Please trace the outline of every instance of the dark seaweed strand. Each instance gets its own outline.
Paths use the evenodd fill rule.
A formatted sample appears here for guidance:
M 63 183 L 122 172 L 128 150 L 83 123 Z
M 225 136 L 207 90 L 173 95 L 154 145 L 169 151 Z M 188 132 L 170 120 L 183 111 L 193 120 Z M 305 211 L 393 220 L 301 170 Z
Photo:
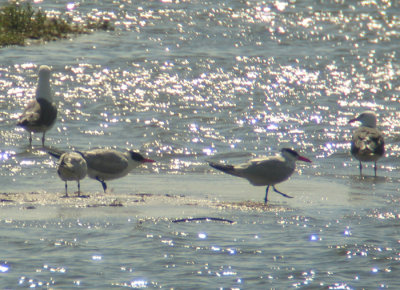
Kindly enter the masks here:
M 217 221 L 230 223 L 232 224 L 237 222 L 230 220 L 222 218 L 204 217 L 200 217 L 198 218 L 190 218 L 180 219 L 172 221 L 174 223 L 184 222 L 199 221 Z

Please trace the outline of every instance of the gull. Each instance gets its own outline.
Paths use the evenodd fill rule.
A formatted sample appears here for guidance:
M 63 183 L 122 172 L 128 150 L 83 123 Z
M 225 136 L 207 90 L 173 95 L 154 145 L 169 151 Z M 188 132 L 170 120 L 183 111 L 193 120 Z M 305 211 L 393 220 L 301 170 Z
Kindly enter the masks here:
M 43 132 L 42 139 L 42 145 L 44 148 L 45 136 L 45 132 L 52 128 L 56 120 L 57 114 L 57 109 L 56 105 L 52 102 L 52 94 L 50 86 L 50 80 L 51 68 L 45 65 L 41 65 L 39 69 L 39 77 L 38 84 L 36 92 L 36 99 L 29 102 L 24 111 L 19 118 L 16 125 L 23 128 L 29 132 L 29 139 L 30 147 L 32 144 L 32 132 Z
M 210 162 L 209 165 L 214 168 L 229 174 L 247 179 L 252 185 L 259 186 L 267 186 L 264 202 L 267 204 L 269 187 L 272 186 L 273 190 L 285 197 L 292 198 L 292 197 L 279 191 L 275 187 L 275 185 L 286 180 L 291 176 L 295 169 L 295 165 L 296 161 L 312 162 L 308 158 L 301 156 L 295 151 L 289 148 L 283 148 L 280 155 L 253 159 L 245 163 L 237 165 L 226 165 Z
M 87 163 L 88 169 L 88 176 L 93 179 L 98 180 L 102 185 L 104 192 L 106 192 L 107 186 L 105 181 L 120 178 L 125 176 L 133 169 L 142 164 L 155 162 L 154 160 L 145 158 L 140 154 L 131 150 L 130 151 L 122 152 L 110 149 L 94 149 L 92 150 L 80 152 Z
M 351 153 L 358 161 L 359 159 L 360 176 L 362 176 L 362 162 L 367 162 L 374 161 L 374 168 L 375 178 L 377 175 L 377 160 L 383 156 L 384 152 L 384 139 L 382 133 L 376 128 L 377 118 L 375 113 L 371 111 L 365 111 L 354 119 L 349 120 L 349 124 L 357 121 L 361 122 L 361 126 L 355 130 L 352 137 L 351 146 Z
M 67 182 L 68 181 L 76 180 L 78 185 L 78 197 L 80 197 L 80 180 L 86 176 L 87 172 L 87 164 L 85 160 L 81 154 L 77 152 L 66 152 L 59 156 L 59 161 L 58 168 L 57 172 L 61 180 L 65 181 L 65 196 L 68 197 Z M 50 155 L 57 157 L 58 156 L 49 151 Z

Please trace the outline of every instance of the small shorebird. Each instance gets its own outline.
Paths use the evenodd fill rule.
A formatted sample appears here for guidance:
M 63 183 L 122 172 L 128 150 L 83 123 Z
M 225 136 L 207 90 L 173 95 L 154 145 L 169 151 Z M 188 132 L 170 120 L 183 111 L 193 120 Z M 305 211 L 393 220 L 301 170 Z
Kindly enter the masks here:
M 351 146 L 351 153 L 358 161 L 359 159 L 360 176 L 362 176 L 362 162 L 367 162 L 374 161 L 374 172 L 377 177 L 377 160 L 383 156 L 384 152 L 384 139 L 382 133 L 376 128 L 377 118 L 375 113 L 371 111 L 365 111 L 356 118 L 349 121 L 350 124 L 357 121 L 361 122 L 361 126 L 355 130 L 352 137 Z
M 85 160 L 80 153 L 74 152 L 66 152 L 61 155 L 59 161 L 57 173 L 62 180 L 65 181 L 65 196 L 68 197 L 67 182 L 68 181 L 76 180 L 78 185 L 78 195 L 80 198 L 80 180 L 86 176 L 87 172 L 87 164 Z M 56 156 L 49 152 L 52 156 L 58 157 Z
M 252 185 L 259 186 L 267 186 L 264 202 L 267 204 L 269 187 L 272 186 L 273 190 L 285 197 L 292 198 L 292 197 L 279 191 L 275 187 L 275 185 L 286 180 L 291 176 L 295 169 L 295 162 L 298 161 L 311 162 L 308 158 L 301 156 L 294 150 L 287 148 L 283 148 L 280 155 L 253 159 L 245 163 L 237 165 L 226 165 L 210 162 L 209 165 L 214 168 L 229 174 L 247 179 Z
M 90 178 L 98 180 L 102 185 L 104 192 L 106 192 L 107 186 L 105 182 L 106 180 L 110 180 L 120 178 L 125 176 L 133 169 L 144 163 L 150 163 L 155 162 L 154 160 L 145 158 L 141 155 L 131 150 L 126 152 L 120 152 L 115 150 L 109 149 L 94 149 L 92 150 L 80 152 L 87 163 L 88 169 L 88 175 Z
M 50 80 L 51 68 L 45 65 L 41 65 L 39 69 L 39 77 L 38 86 L 36 92 L 36 99 L 29 102 L 23 113 L 22 113 L 17 122 L 17 126 L 21 127 L 28 131 L 30 135 L 29 138 L 30 147 L 32 144 L 32 132 L 43 132 L 42 139 L 42 146 L 44 147 L 45 138 L 45 134 L 54 124 L 56 120 L 57 114 L 57 109 L 56 105 L 52 102 L 52 94 L 50 86 Z

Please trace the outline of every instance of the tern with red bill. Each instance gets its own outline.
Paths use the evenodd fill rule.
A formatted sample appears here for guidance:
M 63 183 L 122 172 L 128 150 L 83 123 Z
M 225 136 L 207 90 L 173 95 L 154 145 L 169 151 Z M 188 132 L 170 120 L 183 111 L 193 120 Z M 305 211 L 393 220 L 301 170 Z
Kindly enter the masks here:
M 50 78 L 51 70 L 49 66 L 42 65 L 39 69 L 39 77 L 38 86 L 36 92 L 36 99 L 29 102 L 23 113 L 22 113 L 17 122 L 17 126 L 19 126 L 23 128 L 29 132 L 29 139 L 30 147 L 32 144 L 32 132 L 42 132 L 42 145 L 44 148 L 45 136 L 46 131 L 50 130 L 54 124 L 56 120 L 57 114 L 57 109 L 56 105 L 52 102 L 52 94 L 50 84 Z
M 104 192 L 106 192 L 107 186 L 105 182 L 107 180 L 112 180 L 126 176 L 131 170 L 142 164 L 155 162 L 154 160 L 145 158 L 140 154 L 131 150 L 126 152 L 122 152 L 110 149 L 94 149 L 92 150 L 79 152 L 87 162 L 87 173 L 90 178 L 98 180 L 102 185 Z
M 296 161 L 312 162 L 308 158 L 301 156 L 294 150 L 287 148 L 283 148 L 280 155 L 253 159 L 245 163 L 237 165 L 227 165 L 210 162 L 209 165 L 214 168 L 229 174 L 247 179 L 252 185 L 259 186 L 267 186 L 264 202 L 267 204 L 269 187 L 272 186 L 273 190 L 285 197 L 292 198 L 292 197 L 275 189 L 275 185 L 286 180 L 291 176 L 295 169 L 295 165 Z
M 349 121 L 349 123 L 357 122 L 361 122 L 361 126 L 355 130 L 352 137 L 351 146 L 351 153 L 358 161 L 359 159 L 360 176 L 362 176 L 362 162 L 374 162 L 374 172 L 377 177 L 377 160 L 383 156 L 385 150 L 384 147 L 384 139 L 382 133 L 376 128 L 377 118 L 375 113 L 371 111 L 365 111 L 356 118 Z

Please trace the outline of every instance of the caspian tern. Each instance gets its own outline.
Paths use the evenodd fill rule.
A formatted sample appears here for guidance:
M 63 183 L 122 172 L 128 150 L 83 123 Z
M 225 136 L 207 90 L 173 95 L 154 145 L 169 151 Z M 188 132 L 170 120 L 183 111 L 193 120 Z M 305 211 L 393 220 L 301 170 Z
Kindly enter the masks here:
M 384 139 L 382 133 L 376 128 L 377 118 L 375 113 L 371 111 L 365 111 L 356 118 L 349 121 L 350 124 L 357 121 L 361 122 L 361 126 L 355 130 L 352 137 L 351 146 L 351 153 L 358 161 L 359 159 L 360 176 L 362 176 L 362 162 L 367 162 L 374 161 L 374 172 L 377 177 L 377 160 L 383 156 L 384 152 Z
M 80 180 L 86 176 L 87 172 L 87 164 L 85 160 L 81 154 L 76 152 L 68 152 L 64 153 L 60 156 L 55 155 L 49 152 L 52 156 L 59 157 L 59 161 L 58 168 L 57 172 L 61 180 L 65 181 L 65 196 L 68 197 L 67 182 L 68 181 L 76 180 L 78 185 L 78 195 L 80 198 Z
M 56 120 L 57 114 L 57 109 L 56 105 L 52 102 L 52 94 L 50 86 L 50 80 L 51 68 L 45 65 L 41 65 L 39 69 L 39 75 L 38 86 L 36 92 L 36 99 L 29 102 L 23 113 L 22 113 L 17 122 L 17 126 L 21 127 L 28 131 L 30 135 L 29 138 L 30 147 L 32 144 L 32 132 L 43 132 L 42 140 L 42 144 L 44 148 L 45 136 L 45 132 L 52 128 Z
M 87 163 L 88 169 L 88 175 L 90 178 L 98 180 L 102 185 L 104 192 L 106 192 L 107 186 L 105 182 L 106 180 L 110 180 L 120 178 L 125 176 L 133 169 L 144 163 L 150 163 L 155 162 L 154 160 L 145 158 L 141 155 L 131 150 L 126 152 L 122 152 L 110 149 L 94 149 L 92 150 L 80 152 Z
M 279 191 L 275 187 L 275 185 L 286 180 L 291 176 L 295 169 L 295 162 L 298 161 L 311 162 L 308 158 L 301 156 L 294 150 L 287 148 L 283 148 L 280 155 L 253 159 L 245 163 L 237 165 L 226 165 L 210 162 L 209 165 L 214 168 L 229 174 L 247 179 L 252 185 L 259 186 L 267 186 L 264 202 L 267 204 L 269 187 L 272 186 L 273 190 L 285 197 L 292 198 L 292 197 Z

